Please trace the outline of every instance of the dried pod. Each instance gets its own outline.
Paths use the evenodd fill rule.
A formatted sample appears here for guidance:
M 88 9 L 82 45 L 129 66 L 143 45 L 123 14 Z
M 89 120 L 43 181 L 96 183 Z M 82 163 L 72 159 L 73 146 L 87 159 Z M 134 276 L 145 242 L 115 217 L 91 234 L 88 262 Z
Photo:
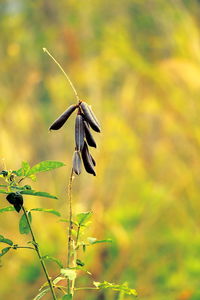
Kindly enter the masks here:
M 70 116 L 75 110 L 78 106 L 75 104 L 70 106 L 69 106 L 66 111 L 61 114 L 50 127 L 49 130 L 57 130 L 61 128 Z
M 94 170 L 94 166 L 89 152 L 88 147 L 85 141 L 84 144 L 81 154 L 82 154 L 82 159 L 84 164 L 85 170 L 89 173 L 94 175 L 95 177 L 96 175 L 96 174 Z
M 20 211 L 23 204 L 23 198 L 21 194 L 17 192 L 16 193 L 12 193 L 8 194 L 6 198 L 11 205 L 12 203 L 14 207 L 17 212 L 19 212 Z
M 75 139 L 76 149 L 77 151 L 81 151 L 83 149 L 84 141 L 84 132 L 85 134 L 84 127 L 83 119 L 82 115 L 78 114 L 76 118 L 75 125 Z
M 92 162 L 94 166 L 96 166 L 96 162 L 90 153 L 90 157 Z
M 83 112 L 85 118 L 88 122 L 93 130 L 97 132 L 100 132 L 100 127 L 98 123 L 93 116 L 91 112 L 91 110 L 89 106 L 86 102 L 81 102 L 81 104 L 80 105 Z
M 90 105 L 88 105 L 88 108 L 93 118 L 98 125 L 100 129 L 100 124 L 95 115 Z
M 75 174 L 80 175 L 81 171 L 81 158 L 80 153 L 79 151 L 75 151 L 73 157 L 73 169 L 74 173 L 77 173 Z
M 87 142 L 89 146 L 94 147 L 96 148 L 97 146 L 95 141 L 90 131 L 89 125 L 88 125 L 86 121 L 84 121 L 84 127 L 85 135 Z

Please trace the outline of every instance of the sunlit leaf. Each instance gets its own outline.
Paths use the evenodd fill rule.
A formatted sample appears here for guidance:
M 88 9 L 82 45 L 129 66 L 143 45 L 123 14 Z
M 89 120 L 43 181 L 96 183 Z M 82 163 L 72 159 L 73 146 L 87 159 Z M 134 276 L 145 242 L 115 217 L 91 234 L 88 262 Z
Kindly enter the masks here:
M 4 236 L 0 235 L 0 242 L 5 243 L 12 246 L 13 244 L 13 242 L 9 239 L 5 238 Z
M 56 263 L 57 263 L 60 268 L 63 268 L 63 266 L 62 262 L 58 259 L 51 256 L 46 255 L 42 257 L 43 260 L 47 260 L 52 261 Z
M 10 193 L 6 190 L 4 190 L 0 189 L 0 194 L 8 194 Z
M 30 210 L 33 211 L 45 212 L 53 214 L 57 216 L 60 216 L 61 215 L 60 212 L 57 211 L 53 209 L 38 208 L 34 208 Z
M 12 211 L 15 211 L 15 208 L 12 206 L 7 206 L 9 207 L 2 208 L 0 209 L 0 213 Z
M 94 284 L 96 288 L 101 289 L 105 289 L 109 288 L 113 290 L 122 292 L 126 294 L 131 295 L 137 296 L 137 293 L 135 289 L 132 289 L 128 287 L 127 283 L 121 284 L 122 285 L 118 284 L 114 284 L 106 281 L 102 282 L 95 282 L 94 280 L 93 284 Z
M 88 212 L 86 212 L 77 214 L 77 215 L 76 217 L 79 224 L 79 225 L 83 225 L 89 220 L 92 215 L 92 212 L 90 211 Z
M 90 244 L 92 244 L 105 243 L 112 242 L 112 240 L 111 239 L 97 240 L 97 239 L 92 237 L 88 237 L 87 239 Z
M 43 172 L 55 169 L 60 167 L 65 166 L 65 164 L 61 162 L 53 161 L 43 161 L 39 163 L 32 167 L 28 173 L 27 176 L 41 172 Z
M 46 192 L 40 192 L 39 190 L 39 192 L 32 190 L 21 190 L 20 193 L 22 194 L 34 196 L 46 197 L 47 198 L 57 199 L 57 197 L 50 194 Z
M 25 214 L 23 214 L 20 220 L 19 225 L 19 230 L 21 234 L 27 234 L 31 231 L 30 230 Z M 31 213 L 29 212 L 28 213 L 28 217 L 31 224 L 32 218 Z
M 50 291 L 50 290 L 49 286 L 48 288 L 46 288 L 39 293 L 33 300 L 39 300 Z
M 62 275 L 70 280 L 74 280 L 76 277 L 76 271 L 71 269 L 66 269 L 68 268 L 65 269 L 61 269 L 61 275 Z

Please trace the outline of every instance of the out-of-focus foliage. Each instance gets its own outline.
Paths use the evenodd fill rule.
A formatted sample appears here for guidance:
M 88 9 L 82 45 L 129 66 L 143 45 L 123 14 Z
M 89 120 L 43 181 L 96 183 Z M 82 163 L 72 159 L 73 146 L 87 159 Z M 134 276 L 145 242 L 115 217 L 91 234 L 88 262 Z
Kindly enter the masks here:
M 68 83 L 57 67 L 41 49 L 45 47 L 52 52 L 69 74 L 82 98 L 91 104 L 102 125 L 102 134 L 97 136 L 98 146 L 95 157 L 97 164 L 97 178 L 83 174 L 75 180 L 73 192 L 74 209 L 78 212 L 92 210 L 94 214 L 90 235 L 99 239 L 112 238 L 114 243 L 98 245 L 87 251 L 83 258 L 95 281 L 128 282 L 144 300 L 200 300 L 200 203 L 199 199 L 200 189 L 200 42 L 200 2 L 193 0 L 128 0 L 124 1 L 108 0 L 58 0 L 2 0 L 0 4 L 0 148 L 0 168 L 17 169 L 25 159 L 32 165 L 42 160 L 57 160 L 65 162 L 67 167 L 53 171 L 50 176 L 42 174 L 33 188 L 57 195 L 60 200 L 46 199 L 36 200 L 26 195 L 26 208 L 41 207 L 58 209 L 66 218 L 66 188 L 71 166 L 71 157 L 74 149 L 73 118 L 58 132 L 48 133 L 48 127 L 68 106 L 76 101 Z M 39 264 L 31 251 L 12 250 L 2 259 L 0 273 L 0 299 L 31 300 L 36 294 L 37 288 L 45 281 Z M 37 213 L 33 219 L 33 225 L 44 255 L 55 256 L 63 260 L 66 256 L 66 224 L 56 221 L 56 217 Z M 12 211 L 0 215 L 1 234 L 24 243 L 29 239 L 18 233 L 19 216 Z M 92 292 L 76 294 L 79 300 L 116 299 L 112 291 L 97 293 Z M 77 279 L 78 285 L 90 284 L 87 274 L 84 278 Z M 51 275 L 57 275 L 57 270 L 54 263 L 48 262 Z M 1 195 L 0 208 L 7 206 L 4 195 Z

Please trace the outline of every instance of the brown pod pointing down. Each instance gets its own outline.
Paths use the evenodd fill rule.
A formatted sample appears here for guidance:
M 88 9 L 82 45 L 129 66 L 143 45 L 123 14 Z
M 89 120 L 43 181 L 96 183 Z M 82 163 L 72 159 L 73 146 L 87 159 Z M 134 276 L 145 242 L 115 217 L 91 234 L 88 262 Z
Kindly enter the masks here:
M 73 171 L 78 175 L 80 175 L 81 171 L 81 159 L 80 152 L 76 151 L 75 150 L 73 157 Z
M 83 119 L 82 115 L 78 114 L 76 118 L 75 125 L 75 137 L 76 149 L 77 151 L 81 151 L 83 149 L 84 143 L 84 138 L 85 134 L 84 127 Z
M 84 121 L 84 127 L 85 135 L 87 142 L 89 146 L 94 147 L 96 148 L 97 146 L 95 141 L 90 131 L 90 129 L 86 121 Z
M 93 130 L 97 132 L 100 132 L 100 127 L 98 122 L 96 118 L 95 116 L 95 118 L 93 117 L 94 113 L 92 112 L 91 114 L 91 109 L 87 103 L 82 101 L 80 105 L 83 112 L 85 118 L 90 125 Z
M 96 174 L 94 170 L 94 166 L 89 152 L 88 147 L 85 141 L 84 144 L 81 154 L 82 154 L 82 159 L 84 164 L 85 170 L 89 173 L 94 175 L 95 177 L 96 175 Z
M 75 104 L 70 106 L 69 106 L 66 111 L 61 114 L 53 123 L 50 127 L 49 130 L 56 130 L 60 129 L 71 115 L 75 110 L 78 106 Z

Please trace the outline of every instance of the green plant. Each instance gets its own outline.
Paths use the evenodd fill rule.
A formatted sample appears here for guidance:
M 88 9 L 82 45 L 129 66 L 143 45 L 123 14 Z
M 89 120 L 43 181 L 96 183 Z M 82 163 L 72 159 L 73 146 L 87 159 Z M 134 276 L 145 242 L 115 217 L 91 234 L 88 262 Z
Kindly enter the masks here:
M 28 211 L 25 209 L 23 195 L 39 196 L 56 199 L 56 197 L 45 192 L 40 192 L 34 191 L 30 185 L 22 185 L 22 182 L 26 179 L 36 180 L 36 173 L 52 170 L 65 165 L 61 162 L 49 161 L 43 161 L 31 168 L 27 162 L 23 162 L 21 168 L 16 171 L 10 171 L 4 170 L 0 173 L 0 177 L 6 182 L 0 185 L 0 193 L 7 195 L 6 199 L 12 206 L 6 207 L 0 210 L 0 213 L 11 211 L 17 211 L 19 214 L 22 210 L 22 215 L 19 222 L 19 229 L 21 234 L 30 234 L 32 239 L 28 242 L 28 246 L 15 244 L 10 239 L 0 236 L 0 242 L 7 244 L 8 246 L 2 249 L 0 256 L 4 255 L 11 249 L 17 249 L 24 248 L 34 250 L 37 254 L 47 281 L 43 284 L 34 300 L 39 300 L 45 295 L 50 292 L 54 300 L 56 299 L 59 291 L 63 294 L 60 299 L 65 300 L 74 299 L 75 292 L 81 290 L 90 290 L 111 289 L 120 293 L 120 299 L 123 299 L 123 294 L 137 296 L 136 291 L 128 287 L 127 283 L 119 284 L 110 283 L 106 281 L 102 282 L 97 282 L 93 281 L 93 286 L 85 287 L 75 287 L 77 275 L 80 270 L 90 275 L 92 274 L 85 268 L 85 264 L 80 258 L 80 251 L 85 252 L 88 247 L 100 243 L 110 243 L 111 239 L 98 240 L 93 237 L 84 238 L 84 234 L 85 230 L 89 224 L 93 212 L 83 212 L 74 216 L 72 202 L 72 186 L 75 175 L 80 175 L 81 171 L 81 163 L 83 162 L 86 172 L 96 175 L 95 170 L 96 163 L 89 151 L 89 147 L 96 147 L 96 143 L 91 133 L 90 128 L 97 132 L 100 132 L 100 126 L 98 121 L 90 106 L 79 98 L 77 92 L 68 76 L 52 55 L 44 47 L 44 51 L 50 56 L 63 72 L 73 90 L 77 100 L 77 104 L 72 105 L 59 117 L 53 123 L 50 127 L 50 130 L 57 130 L 61 128 L 73 112 L 77 111 L 75 126 L 75 150 L 73 157 L 72 168 L 68 188 L 68 196 L 69 204 L 68 219 L 60 218 L 60 221 L 66 222 L 68 229 L 68 251 L 66 264 L 55 258 L 48 255 L 43 256 L 32 228 L 32 212 L 37 211 L 41 211 L 51 213 L 61 218 L 61 213 L 53 209 L 33 208 Z M 60 270 L 58 275 L 54 278 L 50 278 L 45 262 L 47 260 L 54 261 L 58 265 Z

